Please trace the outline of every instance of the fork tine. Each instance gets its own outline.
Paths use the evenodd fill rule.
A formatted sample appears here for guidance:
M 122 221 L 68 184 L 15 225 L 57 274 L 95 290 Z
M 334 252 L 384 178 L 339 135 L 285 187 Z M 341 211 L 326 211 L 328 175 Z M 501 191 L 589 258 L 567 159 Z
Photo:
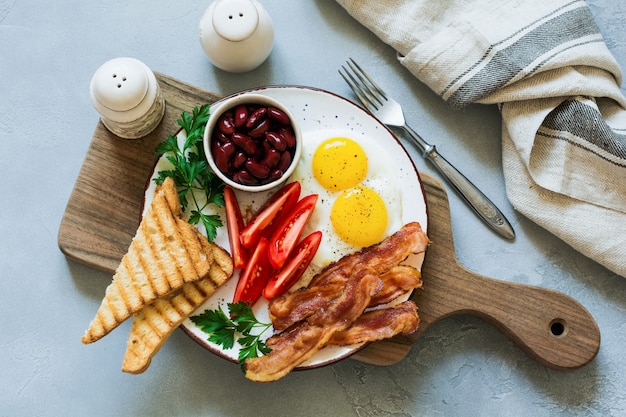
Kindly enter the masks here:
M 365 97 L 369 103 L 369 105 L 373 106 L 375 110 L 379 110 L 379 108 L 382 104 L 381 100 L 377 97 L 375 93 L 371 88 L 365 81 L 348 62 L 349 70 L 342 66 L 342 67 L 355 86 L 359 89 L 363 97 Z M 371 113 L 373 111 L 370 109 Z
M 371 97 L 369 97 L 368 93 L 363 89 L 349 71 L 342 65 L 342 69 L 344 70 L 345 74 L 341 72 L 341 70 L 338 71 L 341 76 L 344 80 L 349 86 L 361 102 L 367 109 L 369 111 L 373 113 L 377 108 Z
M 372 94 L 378 100 L 381 105 L 384 104 L 382 100 L 387 101 L 388 99 L 383 89 L 379 86 L 377 84 L 352 58 L 349 58 L 348 64 L 352 69 L 357 76 Z

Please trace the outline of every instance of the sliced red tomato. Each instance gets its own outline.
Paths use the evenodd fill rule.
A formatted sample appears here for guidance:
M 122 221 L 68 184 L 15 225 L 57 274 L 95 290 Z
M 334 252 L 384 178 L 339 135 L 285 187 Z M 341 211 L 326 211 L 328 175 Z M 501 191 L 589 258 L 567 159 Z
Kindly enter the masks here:
M 283 294 L 297 282 L 303 274 L 306 269 L 309 265 L 318 249 L 321 241 L 322 235 L 322 231 L 315 231 L 302 239 L 294 249 L 291 257 L 281 270 L 274 274 L 270 279 L 263 291 L 263 297 L 269 300 Z
M 246 263 L 248 255 L 246 248 L 242 247 L 240 239 L 240 233 L 244 227 L 244 223 L 240 208 L 234 190 L 229 187 L 224 187 L 224 193 L 225 207 L 228 233 L 232 259 L 233 259 L 233 266 L 238 269 L 244 267 Z
M 292 209 L 289 213 L 281 217 L 280 221 L 276 226 L 269 242 L 269 250 L 268 254 L 270 263 L 275 269 L 280 270 L 286 262 L 290 254 L 293 250 L 300 239 L 304 228 L 313 211 L 318 198 L 318 194 L 311 194 L 301 199 Z
M 248 223 L 242 231 L 240 237 L 242 245 L 247 248 L 254 248 L 262 235 L 269 236 L 271 232 L 269 229 L 273 227 L 278 216 L 288 212 L 295 204 L 298 200 L 301 192 L 301 187 L 300 183 L 296 181 L 288 184 L 283 187 L 272 196 L 259 210 Z
M 264 288 L 274 271 L 271 266 L 267 257 L 268 241 L 266 238 L 262 237 L 259 241 L 247 265 L 242 271 L 234 294 L 233 303 L 241 301 L 248 303 L 252 305 L 256 303 L 260 297 Z

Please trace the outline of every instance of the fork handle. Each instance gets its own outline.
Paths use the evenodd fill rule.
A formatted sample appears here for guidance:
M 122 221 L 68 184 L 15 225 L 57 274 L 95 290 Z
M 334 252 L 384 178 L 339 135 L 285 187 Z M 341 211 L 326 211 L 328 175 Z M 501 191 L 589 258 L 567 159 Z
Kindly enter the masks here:
M 515 233 L 509 222 L 499 209 L 469 180 L 450 163 L 444 157 L 439 154 L 435 146 L 427 143 L 411 128 L 405 125 L 403 128 L 422 150 L 423 156 L 430 161 L 463 198 L 480 218 L 492 229 L 502 236 L 508 239 L 514 239 Z

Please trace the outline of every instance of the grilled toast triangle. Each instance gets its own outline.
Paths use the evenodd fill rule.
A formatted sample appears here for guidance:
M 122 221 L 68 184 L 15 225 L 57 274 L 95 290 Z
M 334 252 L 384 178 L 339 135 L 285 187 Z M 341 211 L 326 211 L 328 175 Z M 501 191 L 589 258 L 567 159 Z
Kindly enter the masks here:
M 96 315 L 82 338 L 82 343 L 92 343 L 103 337 L 131 316 L 159 298 L 176 292 L 186 283 L 199 281 L 208 275 L 213 261 L 213 251 L 207 249 L 205 244 L 206 238 L 192 225 L 182 218 L 182 211 L 176 187 L 172 178 L 167 178 L 157 189 L 148 211 L 141 221 L 127 252 L 123 257 L 108 287 Z
M 133 319 L 122 366 L 122 371 L 135 374 L 144 372 L 150 364 L 151 360 L 175 329 L 216 291 L 218 287 L 226 282 L 233 275 L 233 264 L 229 254 L 222 248 L 212 243 L 205 242 L 214 253 L 214 262 L 207 277 L 199 281 L 185 284 L 179 292 L 170 298 L 160 298 L 133 315 Z

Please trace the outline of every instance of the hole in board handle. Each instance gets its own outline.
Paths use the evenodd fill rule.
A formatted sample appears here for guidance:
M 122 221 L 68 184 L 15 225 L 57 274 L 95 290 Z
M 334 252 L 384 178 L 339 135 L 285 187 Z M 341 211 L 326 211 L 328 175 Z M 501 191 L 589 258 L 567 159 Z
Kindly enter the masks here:
M 564 320 L 560 319 L 554 319 L 550 324 L 550 331 L 552 335 L 559 338 L 564 337 L 567 333 L 567 327 Z

